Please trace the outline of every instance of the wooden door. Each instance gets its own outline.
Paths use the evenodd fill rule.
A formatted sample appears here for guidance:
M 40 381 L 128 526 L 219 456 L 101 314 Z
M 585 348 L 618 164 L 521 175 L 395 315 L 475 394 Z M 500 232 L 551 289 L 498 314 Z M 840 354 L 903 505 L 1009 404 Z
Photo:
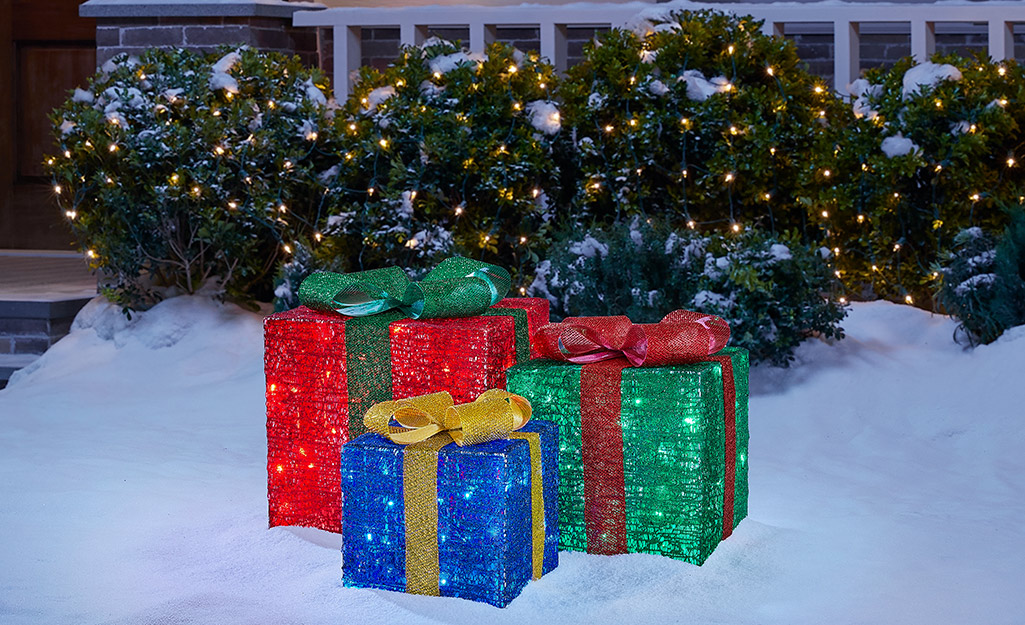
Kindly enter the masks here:
M 10 11 L 10 33 L 0 30 L 0 66 L 0 79 L 7 84 L 0 95 L 0 122 L 10 124 L 4 135 L 10 142 L 0 150 L 0 209 L 0 248 L 45 249 L 71 249 L 72 238 L 52 195 L 51 186 L 42 165 L 43 154 L 56 152 L 49 114 L 69 96 L 69 91 L 84 84 L 96 69 L 95 21 L 78 17 L 78 6 L 82 0 L 0 0 L 8 8 L 0 8 L 0 21 L 4 18 L 3 11 Z

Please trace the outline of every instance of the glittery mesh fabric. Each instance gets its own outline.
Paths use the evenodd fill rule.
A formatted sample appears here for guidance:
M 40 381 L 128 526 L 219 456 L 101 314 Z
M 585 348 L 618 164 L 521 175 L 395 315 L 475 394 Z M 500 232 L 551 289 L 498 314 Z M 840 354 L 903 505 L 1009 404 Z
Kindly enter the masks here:
M 304 307 L 270 316 L 265 322 L 265 361 L 267 412 L 269 524 L 309 526 L 340 533 L 341 515 L 338 461 L 341 444 L 363 432 L 362 416 L 375 402 L 416 396 L 446 390 L 451 391 L 456 403 L 470 402 L 487 389 L 505 387 L 505 370 L 518 361 L 517 354 L 528 354 L 527 336 L 549 320 L 547 300 L 531 298 L 502 299 L 492 311 L 500 314 L 465 318 L 422 320 L 403 319 L 395 310 L 360 318 L 316 311 Z
M 694 362 L 719 351 L 727 344 L 731 333 L 728 324 L 719 317 L 683 310 L 668 313 L 658 324 L 634 324 L 625 316 L 567 318 L 562 322 L 542 327 L 535 338 L 542 357 L 579 363 L 588 363 L 623 356 L 634 366 L 658 366 Z
M 332 312 L 339 306 L 355 306 L 377 300 L 386 300 L 381 304 L 391 307 L 401 305 L 410 282 L 405 272 L 400 267 L 390 267 L 349 274 L 340 274 L 328 272 L 317 272 L 305 278 L 300 286 L 299 300 L 307 307 L 324 312 Z M 377 313 L 385 307 L 378 306 Z
M 533 575 L 533 537 L 530 441 L 516 437 L 465 447 L 447 444 L 437 452 L 436 511 L 437 594 L 484 602 L 503 607 L 516 597 Z M 405 492 L 408 450 L 373 432 L 343 445 L 341 453 L 341 486 L 345 508 L 342 549 L 342 582 L 347 587 L 377 588 L 402 592 L 422 592 L 424 582 L 408 579 L 406 573 L 409 558 L 434 557 L 414 528 L 412 540 L 407 526 L 409 494 Z M 541 573 L 553 570 L 558 562 L 558 425 L 532 421 L 517 432 L 538 434 L 544 506 L 544 546 Z M 427 497 L 413 496 L 414 505 L 425 506 Z
M 749 476 L 748 459 L 749 435 L 749 374 L 749 353 L 741 348 L 736 350 L 724 350 L 733 360 L 736 398 L 736 406 L 735 413 L 737 438 L 736 445 L 736 459 L 734 503 L 734 527 L 747 516 L 748 510 Z
M 617 358 L 584 366 L 581 371 L 580 386 L 580 431 L 585 503 L 584 512 L 588 552 L 609 555 L 627 552 L 625 514 L 625 473 L 624 438 L 619 414 L 621 401 L 620 373 L 630 365 L 624 358 Z
M 338 317 L 301 308 L 269 317 L 265 322 L 265 358 L 268 458 L 269 525 L 303 525 L 340 531 L 341 505 L 337 494 L 338 452 L 341 441 L 347 440 L 348 398 L 346 372 L 345 325 Z
M 700 565 L 723 538 L 726 465 L 724 390 L 721 363 L 709 362 L 659 367 L 621 367 L 618 424 L 584 424 L 582 413 L 614 400 L 610 389 L 602 389 L 603 374 L 589 377 L 582 370 L 596 366 L 536 360 L 509 369 L 507 390 L 525 397 L 534 407 L 533 419 L 557 422 L 560 430 L 560 544 L 563 549 L 608 553 L 615 551 L 657 553 Z M 733 502 L 730 527 L 742 520 L 747 512 L 747 446 L 748 360 L 746 350 L 728 347 L 720 353 L 731 358 L 734 379 L 736 443 Z M 615 486 L 609 476 L 619 471 L 614 455 L 620 450 L 622 461 L 622 504 L 603 493 Z M 621 504 L 623 534 L 617 537 L 616 517 Z M 592 515 L 604 520 L 601 525 L 587 524 Z M 593 454 L 584 448 L 597 440 L 598 447 Z M 621 446 L 610 441 L 617 432 L 621 437 Z M 589 487 L 587 480 L 598 476 L 598 485 Z M 596 456 L 600 459 L 589 468 L 586 462 Z M 613 367 L 615 360 L 598 364 Z M 592 393 L 581 392 L 590 385 Z
M 452 318 L 478 315 L 505 297 L 511 285 L 510 273 L 502 267 L 462 257 L 453 257 L 442 261 L 421 282 L 412 282 L 402 268 L 392 267 L 342 274 L 327 272 L 318 272 L 307 277 L 300 286 L 299 297 L 303 305 L 324 312 L 336 311 L 351 316 L 366 316 L 392 309 L 401 309 L 405 316 L 416 318 Z
M 481 314 L 487 316 L 506 315 L 517 309 L 524 311 L 526 315 L 526 322 L 527 328 L 526 341 L 529 345 L 529 349 L 525 354 L 520 347 L 519 325 L 517 331 L 518 350 L 517 354 L 518 362 L 540 357 L 540 352 L 537 344 L 533 339 L 539 329 L 549 323 L 549 308 L 546 300 L 541 300 L 534 298 L 506 298 L 501 300 L 492 308 Z
M 439 596 L 440 564 L 438 549 L 437 467 L 440 450 L 452 441 L 446 433 L 433 438 L 407 447 L 403 452 L 403 504 L 406 545 L 405 566 L 407 576 L 406 589 L 409 593 Z

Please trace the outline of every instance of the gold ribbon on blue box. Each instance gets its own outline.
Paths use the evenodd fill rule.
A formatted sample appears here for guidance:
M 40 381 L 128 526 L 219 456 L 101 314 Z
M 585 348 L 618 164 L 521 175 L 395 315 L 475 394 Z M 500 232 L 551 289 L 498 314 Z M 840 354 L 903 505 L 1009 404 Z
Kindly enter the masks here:
M 522 397 L 497 388 L 482 393 L 474 402 L 455 406 L 450 393 L 444 392 L 375 404 L 365 415 L 364 422 L 368 430 L 386 437 L 394 443 L 403 445 L 403 490 L 405 525 L 405 555 L 406 593 L 438 596 L 440 571 L 438 540 L 438 462 L 440 449 L 451 443 L 463 447 L 502 439 L 517 438 L 526 440 L 529 446 L 530 462 L 532 576 L 535 580 L 542 575 L 545 544 L 545 514 L 540 435 L 535 432 L 516 432 L 530 421 L 531 405 Z

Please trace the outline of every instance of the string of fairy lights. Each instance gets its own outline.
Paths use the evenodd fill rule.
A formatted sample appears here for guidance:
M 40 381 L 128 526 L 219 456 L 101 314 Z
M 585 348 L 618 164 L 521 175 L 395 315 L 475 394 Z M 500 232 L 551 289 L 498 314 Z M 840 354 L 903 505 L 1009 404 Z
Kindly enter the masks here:
M 710 136 L 697 118 L 677 108 L 676 130 L 679 134 L 679 166 L 658 162 L 653 173 L 680 186 L 685 226 L 690 229 L 725 226 L 737 234 L 747 228 L 738 215 L 736 188 L 745 182 L 740 172 L 738 148 L 749 129 L 738 121 L 723 120 Z M 363 195 L 363 210 L 370 210 L 379 186 L 390 182 L 378 172 L 378 164 L 389 163 L 396 139 L 379 130 L 373 136 L 375 146 L 367 188 L 354 190 L 338 183 L 346 178 L 340 169 L 328 183 L 314 181 L 312 172 L 303 170 L 310 181 L 325 186 L 312 220 L 292 212 L 281 195 L 286 184 L 278 185 L 279 200 L 270 207 L 253 207 L 251 193 L 242 193 L 225 201 L 227 211 L 242 212 L 265 224 L 280 223 L 285 232 L 312 231 L 313 242 L 320 243 L 325 235 L 317 228 L 331 202 L 331 193 Z M 316 124 L 312 124 L 303 137 L 309 145 L 308 151 L 278 159 L 278 168 L 258 180 L 265 185 L 268 179 L 287 177 L 298 162 L 305 163 L 315 154 L 322 157 L 336 156 L 339 165 L 358 170 L 366 164 L 365 138 L 373 121 L 367 115 L 351 114 L 343 124 L 351 141 L 340 154 L 332 153 Z M 512 143 L 523 140 L 515 134 L 516 123 L 510 123 L 506 140 L 495 146 L 490 156 L 497 162 L 504 162 L 501 185 L 496 188 L 495 212 L 488 226 L 470 225 L 480 231 L 480 249 L 496 244 L 504 205 L 535 204 L 546 185 L 509 177 L 509 158 L 514 155 Z M 631 138 L 649 123 L 659 123 L 674 111 L 666 109 L 631 111 L 632 98 L 627 97 L 623 118 L 594 115 L 592 135 L 600 145 L 624 138 L 634 163 L 629 172 L 640 183 L 649 170 L 642 161 Z M 515 91 L 512 81 L 534 74 L 529 89 L 551 103 L 555 76 L 531 53 L 527 72 L 511 61 L 498 76 L 505 81 L 510 119 L 522 115 L 528 94 Z M 729 216 L 698 221 L 690 212 L 690 187 L 716 180 L 726 192 Z M 228 135 L 213 145 L 211 154 L 248 186 L 257 181 L 244 168 L 250 150 L 259 150 L 253 132 L 233 146 Z M 98 183 L 116 187 L 119 183 L 110 173 L 99 173 L 100 180 L 89 181 L 80 173 L 78 185 L 54 183 L 53 189 L 69 223 L 80 217 L 80 205 Z M 166 182 L 171 194 L 203 201 L 214 187 L 221 187 L 225 177 L 219 168 L 201 181 L 189 170 L 173 171 Z M 75 161 L 71 146 L 98 155 L 105 149 L 109 158 L 118 158 L 125 150 L 123 118 L 109 115 L 105 145 L 94 145 L 90 138 L 75 146 L 62 145 L 64 160 Z M 698 137 L 718 136 L 727 149 L 732 166 L 724 171 L 710 171 L 700 159 L 690 160 L 689 146 Z M 747 194 L 764 204 L 771 228 L 775 227 L 774 204 L 794 199 L 779 190 L 777 177 L 782 145 L 778 140 L 768 148 L 772 168 L 771 185 Z M 606 170 L 586 173 L 580 187 L 585 203 L 611 193 L 617 205 L 622 204 L 607 181 L 619 173 L 606 159 Z M 748 87 L 739 77 L 736 52 L 741 44 L 727 42 L 721 52 L 733 69 L 733 75 L 718 86 L 713 98 L 737 99 Z M 659 49 L 652 47 L 653 37 L 644 36 L 633 71 L 619 87 L 628 91 L 647 88 L 647 83 L 637 78 Z M 764 65 L 764 74 L 778 90 L 781 104 L 774 108 L 775 120 L 769 135 L 777 137 L 786 103 L 791 97 L 780 68 L 770 63 Z M 827 206 L 818 211 L 819 223 L 835 259 L 848 252 L 837 238 L 836 217 Z M 474 193 L 467 188 L 474 167 L 481 166 L 471 157 L 464 160 L 461 199 L 450 208 L 456 222 L 467 217 L 467 201 Z M 812 115 L 826 123 L 834 96 L 823 83 L 816 81 L 810 88 L 819 108 Z M 169 96 L 167 102 L 154 105 L 155 118 L 163 116 L 165 127 L 176 121 L 176 108 L 187 103 L 184 96 Z M 413 205 L 425 190 L 421 185 L 428 165 L 414 160 L 418 167 L 417 177 L 406 191 Z M 819 166 L 813 177 L 826 188 L 838 183 L 837 166 Z M 899 280 L 902 252 L 910 243 L 904 235 L 893 242 L 887 262 L 896 266 Z M 853 221 L 863 229 L 873 225 L 866 209 L 867 193 L 860 193 Z M 928 165 L 935 177 L 943 176 L 952 165 L 952 147 L 945 156 Z M 857 182 L 863 189 L 874 172 L 865 154 L 861 156 Z M 460 123 L 473 124 L 478 112 L 476 102 L 454 115 Z M 253 104 L 254 115 L 271 114 L 283 110 L 274 99 L 267 99 L 261 108 Z M 360 85 L 352 96 L 366 111 L 369 90 L 380 84 Z M 426 77 L 436 88 L 443 89 L 450 77 L 436 70 Z M 903 194 L 895 190 L 890 198 L 894 211 L 907 210 Z M 295 242 L 281 238 L 277 228 L 271 227 L 284 253 L 293 254 Z M 979 189 L 968 196 L 971 208 L 989 198 L 989 192 Z M 879 250 L 870 250 L 871 273 L 879 273 L 882 259 Z M 932 203 L 934 229 L 939 231 L 944 223 L 938 202 Z M 397 92 L 406 88 L 421 90 L 420 85 L 408 85 L 403 77 L 389 85 Z M 513 243 L 527 248 L 532 242 L 528 232 L 513 237 Z M 1002 160 L 1008 170 L 1020 166 L 1013 150 Z M 238 94 L 227 88 L 221 92 L 222 105 L 227 107 Z M 983 131 L 981 124 L 975 119 L 963 131 L 969 136 Z M 931 101 L 937 112 L 946 109 L 950 104 L 938 96 Z M 888 123 L 880 114 L 869 119 L 880 130 Z M 1005 95 L 992 104 L 1006 110 L 1011 100 Z M 556 108 L 548 121 L 562 125 L 561 115 Z M 1008 72 L 1004 64 L 994 64 L 999 77 L 1004 78 Z M 152 77 L 140 69 L 136 74 L 140 84 Z M 92 248 L 84 252 L 90 260 L 98 260 L 98 253 Z M 474 62 L 477 75 L 489 60 Z M 847 270 L 834 268 L 835 277 L 842 280 Z M 469 90 L 477 93 L 482 84 L 472 80 Z M 53 168 L 61 156 L 50 156 L 46 162 Z M 387 111 L 389 101 L 375 103 L 378 110 Z M 222 115 L 222 106 L 215 106 L 211 113 L 215 118 Z M 411 249 L 420 244 L 412 236 L 405 244 Z M 638 192 L 638 207 L 644 212 L 644 197 Z M 420 113 L 428 114 L 428 104 L 420 104 Z M 418 123 L 427 124 L 431 115 L 423 115 Z M 409 63 L 411 51 L 403 52 L 403 61 Z M 540 149 L 537 138 L 530 147 Z M 838 144 L 834 152 L 835 158 L 842 149 Z M 940 276 L 934 270 L 930 275 L 934 280 Z M 909 293 L 904 301 L 915 303 Z M 418 50 L 422 63 L 428 59 Z M 427 133 L 421 126 L 420 139 Z
M 131 125 L 171 126 L 195 119 L 197 111 L 207 106 L 212 117 L 224 120 L 228 105 L 234 102 L 241 105 L 230 110 L 234 120 L 221 123 L 222 136 L 208 146 L 208 157 L 215 160 L 217 167 L 209 168 L 204 178 L 193 166 L 198 155 L 192 152 L 181 154 L 161 186 L 171 202 L 183 197 L 198 203 L 222 203 L 226 211 L 243 215 L 264 225 L 277 239 L 283 252 L 291 253 L 294 247 L 282 237 L 282 231 L 290 232 L 304 228 L 312 229 L 316 220 L 305 219 L 301 214 L 292 214 L 284 197 L 289 180 L 285 179 L 297 163 L 306 161 L 319 149 L 316 123 L 303 135 L 309 146 L 305 151 L 284 157 L 270 156 L 277 164 L 276 171 L 268 171 L 252 160 L 252 155 L 266 148 L 266 138 L 257 131 L 244 133 L 246 138 L 233 142 L 232 136 L 239 120 L 251 126 L 254 120 L 260 120 L 261 127 L 273 124 L 262 119 L 265 114 L 285 112 L 273 98 L 258 102 L 252 98 L 239 97 L 236 88 L 224 88 L 211 102 L 203 98 L 192 102 L 187 96 L 172 92 L 159 93 L 149 81 L 167 78 L 139 69 L 134 72 L 135 85 L 128 85 L 117 79 L 107 88 L 122 92 L 132 88 L 150 89 L 154 99 L 163 98 L 146 111 L 136 112 L 136 117 L 152 114 L 149 118 L 133 121 Z M 74 143 L 77 132 L 62 141 L 62 155 L 74 168 L 79 183 L 73 190 L 58 182 L 54 183 L 53 190 L 69 222 L 74 223 L 80 216 L 80 206 L 100 185 L 117 190 L 121 184 L 114 173 L 121 163 L 102 163 L 103 158 L 119 158 L 127 154 L 137 142 L 129 140 L 128 122 L 117 112 L 106 115 L 105 132 L 93 137 L 100 145 L 94 145 L 92 138 Z M 261 207 L 254 205 L 256 192 L 258 186 L 273 188 L 275 178 L 279 181 L 271 193 L 278 198 Z M 60 156 L 50 156 L 45 161 L 57 177 Z M 92 247 L 84 251 L 89 261 L 101 261 L 100 254 Z M 88 163 L 83 166 L 95 172 L 92 182 L 81 172 L 79 158 Z M 199 153 L 204 150 L 202 137 L 196 137 Z M 289 223 L 287 216 L 297 221 L 298 225 Z M 288 79 L 287 67 L 281 74 Z M 140 131 L 130 137 L 138 140 Z M 295 116 L 284 122 L 290 125 Z
M 378 207 L 372 202 L 396 201 L 391 197 L 401 191 L 411 206 L 420 204 L 441 223 L 464 224 L 477 232 L 477 248 L 497 251 L 505 236 L 513 255 L 522 266 L 527 254 L 516 252 L 516 246 L 529 251 L 533 232 L 522 230 L 531 220 L 518 220 L 519 234 L 503 230 L 503 212 L 508 206 L 517 209 L 508 216 L 535 214 L 548 185 L 541 181 L 543 171 L 519 166 L 525 160 L 551 160 L 551 143 L 532 128 L 534 114 L 524 103 L 528 101 L 551 102 L 552 67 L 541 64 L 536 53 L 527 54 L 521 61 L 509 60 L 509 49 L 491 50 L 485 58 L 466 59 L 444 72 L 426 68 L 431 59 L 458 48 L 446 45 L 430 51 L 405 50 L 398 63 L 383 74 L 371 74 L 358 83 L 347 106 L 348 116 L 343 127 L 350 142 L 339 161 L 349 169 L 336 172 L 331 189 L 358 201 L 367 220 Z M 434 154 L 424 153 L 427 137 L 440 128 L 458 135 L 463 127 L 473 140 L 456 148 L 456 155 L 434 160 Z M 556 109 L 546 114 L 545 123 L 560 125 L 562 116 Z M 352 188 L 337 184 L 345 180 L 366 180 L 366 188 Z M 379 123 L 392 111 L 401 116 L 400 121 L 390 120 L 384 129 Z M 405 166 L 407 174 L 395 176 L 394 158 Z M 407 237 L 405 247 L 415 250 L 420 244 L 416 237 Z M 375 90 L 391 88 L 390 96 L 383 99 L 373 96 Z M 432 95 L 445 91 L 447 102 L 440 107 Z M 449 159 L 455 171 L 438 172 Z M 490 217 L 480 215 L 490 203 L 495 207 Z M 504 93 L 504 104 L 492 97 Z M 378 168 L 384 163 L 390 167 L 384 174 Z M 448 217 L 443 214 L 446 201 L 449 207 Z M 492 127 L 478 129 L 481 122 Z M 517 288 L 525 294 L 525 284 Z

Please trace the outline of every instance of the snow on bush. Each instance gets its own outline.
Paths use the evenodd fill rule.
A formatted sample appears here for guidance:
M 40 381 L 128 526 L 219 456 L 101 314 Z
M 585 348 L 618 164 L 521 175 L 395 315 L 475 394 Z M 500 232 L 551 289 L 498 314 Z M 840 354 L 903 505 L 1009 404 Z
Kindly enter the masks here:
M 59 152 L 46 160 L 64 214 L 91 266 L 109 276 L 107 295 L 126 308 L 145 309 L 170 292 L 195 292 L 215 278 L 221 295 L 246 300 L 268 296 L 276 259 L 288 257 L 301 237 L 312 235 L 313 218 L 324 195 L 315 174 L 328 168 L 318 147 L 328 126 L 324 103 L 306 99 L 312 84 L 324 77 L 293 59 L 246 49 L 205 55 L 179 50 L 150 50 L 137 59 L 116 56 L 59 110 L 57 133 Z
M 348 101 L 333 119 L 338 141 L 330 155 L 337 169 L 331 177 L 322 215 L 322 241 L 311 243 L 312 257 L 310 270 L 340 258 L 343 266 L 367 269 L 398 264 L 416 273 L 434 267 L 443 257 L 456 253 L 495 262 L 511 269 L 523 288 L 546 241 L 547 224 L 552 218 L 552 198 L 559 196 L 560 169 L 553 150 L 563 135 L 561 113 L 550 97 L 557 79 L 552 68 L 535 54 L 524 55 L 506 45 L 494 44 L 483 54 L 472 53 L 435 38 L 418 47 L 405 47 L 396 62 L 381 72 L 365 66 Z
M 822 184 L 809 165 L 816 152 L 832 156 L 835 145 L 823 142 L 821 128 L 844 106 L 800 65 L 793 44 L 763 35 L 760 21 L 715 11 L 689 11 L 669 6 L 646 12 L 635 30 L 613 28 L 585 46 L 583 62 L 573 67 L 561 88 L 563 127 L 573 130 L 579 151 L 573 218 L 587 225 L 594 219 L 610 222 L 638 215 L 661 217 L 681 227 L 690 222 L 723 225 L 728 221 L 756 222 L 782 230 L 807 224 L 807 191 Z
M 942 81 L 959 81 L 963 78 L 961 71 L 956 67 L 950 64 L 941 64 L 926 62 L 909 68 L 905 71 L 902 81 L 902 95 L 904 99 L 921 94 L 923 87 L 932 88 Z
M 842 279 L 852 292 L 929 306 L 939 285 L 934 265 L 941 260 L 959 231 L 972 225 L 998 231 L 1008 223 L 1007 206 L 1017 205 L 1025 187 L 1025 169 L 1018 164 L 1025 125 L 1025 108 L 1013 105 L 1025 88 L 1025 70 L 1015 63 L 937 55 L 930 62 L 918 63 L 906 57 L 889 69 L 876 67 L 851 84 L 852 104 L 843 116 L 822 128 L 831 150 L 815 153 L 816 185 L 810 187 L 808 218 L 817 225 L 824 246 L 839 250 L 835 262 Z
M 528 103 L 526 108 L 529 115 L 532 126 L 544 134 L 551 135 L 557 134 L 561 129 L 561 117 L 558 108 L 553 102 L 546 100 L 538 100 Z
M 978 227 L 966 228 L 955 237 L 953 249 L 944 256 L 938 272 L 942 279 L 937 299 L 947 312 L 959 321 L 959 333 L 957 337 L 971 344 L 993 342 L 1008 328 L 1025 323 L 1025 213 L 1019 208 L 1007 228 L 1001 233 L 995 235 Z
M 711 79 L 706 79 L 703 73 L 699 70 L 686 70 L 677 79 L 678 82 L 684 82 L 686 85 L 686 93 L 687 97 L 694 101 L 703 102 L 713 95 L 726 92 L 730 90 L 731 84 L 725 76 L 717 76 Z
M 884 154 L 889 158 L 893 158 L 910 154 L 914 155 L 921 151 L 919 147 L 915 143 L 898 132 L 896 135 L 884 138 L 880 147 Z
M 626 315 L 636 322 L 656 322 L 673 309 L 684 308 L 720 315 L 732 325 L 733 344 L 749 349 L 753 360 L 784 364 L 792 358 L 794 348 L 813 331 L 827 337 L 843 337 L 838 324 L 846 313 L 837 296 L 823 297 L 834 289 L 832 271 L 826 259 L 793 236 L 776 237 L 751 229 L 736 235 L 704 235 L 690 229 L 670 230 L 635 219 L 633 223 L 568 233 L 551 247 L 548 258 L 538 266 L 535 278 L 527 293 L 548 299 L 555 319 L 567 316 Z

